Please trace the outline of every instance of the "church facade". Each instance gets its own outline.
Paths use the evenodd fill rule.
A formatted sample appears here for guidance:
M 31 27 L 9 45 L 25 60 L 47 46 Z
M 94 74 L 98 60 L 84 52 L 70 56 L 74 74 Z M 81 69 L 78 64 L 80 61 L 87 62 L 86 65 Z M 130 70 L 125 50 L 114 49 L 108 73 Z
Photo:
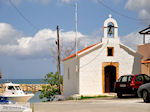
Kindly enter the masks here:
M 141 56 L 137 52 L 126 46 L 121 43 L 118 34 L 118 25 L 116 20 L 111 17 L 109 14 L 109 18 L 105 20 L 104 25 L 104 35 L 101 42 L 95 44 L 87 47 L 83 49 L 76 54 L 71 55 L 67 57 L 63 60 L 64 66 L 64 74 L 63 81 L 64 79 L 63 90 L 64 96 L 67 97 L 74 95 L 92 96 L 99 95 L 106 93 L 110 93 L 113 92 L 114 83 L 121 75 L 130 74 L 139 74 L 140 72 L 140 61 Z

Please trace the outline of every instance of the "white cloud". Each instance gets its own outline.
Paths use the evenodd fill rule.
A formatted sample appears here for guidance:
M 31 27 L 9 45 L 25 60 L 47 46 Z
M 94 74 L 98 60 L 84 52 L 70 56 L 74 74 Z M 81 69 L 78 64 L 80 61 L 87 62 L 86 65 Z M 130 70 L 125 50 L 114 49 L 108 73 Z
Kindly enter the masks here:
M 120 0 L 114 0 L 115 3 L 118 4 L 122 1 Z
M 59 0 L 64 3 L 69 3 L 74 1 L 78 1 L 76 0 Z
M 131 10 L 137 10 L 146 9 L 150 9 L 149 4 L 150 6 L 150 1 L 148 0 L 128 0 L 126 4 L 126 8 L 130 9 Z
M 10 1 L 14 4 L 17 5 L 18 5 L 24 1 L 24 0 L 0 0 L 0 3 L 5 3 L 9 4 Z M 34 3 L 38 2 L 37 3 L 47 4 L 51 2 L 53 0 L 27 0 L 25 1 L 32 2 L 36 2 Z
M 29 0 L 27 1 L 34 2 L 39 2 L 43 4 L 47 4 L 53 0 Z
M 11 2 L 12 2 L 17 5 L 17 4 L 21 3 L 22 0 L 11 0 Z
M 26 0 L 29 2 L 38 2 L 43 4 L 47 4 L 53 0 Z M 56 0 L 59 1 L 63 3 L 69 3 L 74 1 L 78 1 L 76 0 Z M 22 0 L 11 0 L 12 3 L 16 4 L 16 5 L 21 3 L 22 2 L 24 1 Z M 8 1 L 6 0 L 1 0 L 3 1 L 0 0 L 0 4 L 1 2 L 4 3 L 8 3 Z
M 50 53 L 52 49 L 56 47 L 55 41 L 57 40 L 56 35 L 57 37 L 57 32 L 53 30 L 49 29 L 43 29 L 39 31 L 33 36 L 25 36 L 19 31 L 18 31 L 9 24 L 5 23 L 0 23 L 0 54 L 15 56 L 19 57 L 38 58 L 46 58 L 50 56 Z M 120 38 L 122 42 L 123 43 L 128 46 L 134 49 L 136 49 L 137 45 L 142 44 L 142 36 L 141 36 L 137 33 L 132 33 L 125 36 L 121 37 Z M 63 32 L 65 31 L 60 31 L 61 46 L 63 43 L 63 48 L 69 50 L 70 45 L 72 47 L 74 46 L 75 38 L 75 32 L 73 31 Z M 85 35 L 79 32 L 78 33 L 78 40 L 80 44 L 79 49 L 82 48 L 83 48 L 91 44 L 99 42 L 101 37 L 96 35 L 92 36 Z
M 139 11 L 139 16 L 141 19 L 148 19 L 147 22 L 149 24 L 149 19 L 150 19 L 150 11 L 147 11 L 146 9 L 142 9 Z M 148 19 L 149 18 L 149 19 Z
M 0 23 L 0 45 L 7 44 L 13 44 L 17 42 L 15 41 L 19 38 L 21 38 L 19 37 L 24 35 L 20 32 L 14 29 L 10 24 L 4 23 Z
M 145 20 L 145 22 L 149 23 L 150 15 L 150 0 L 128 0 L 125 7 L 130 10 L 133 11 L 139 12 L 138 13 L 138 15 L 140 19 L 148 19 L 147 21 Z
M 125 36 L 120 37 L 121 40 L 123 44 L 124 44 L 135 50 L 137 49 L 137 46 L 143 44 L 143 36 L 141 35 L 137 32 L 133 32 Z M 149 37 L 150 37 L 150 36 L 147 36 L 146 37 L 146 43 L 149 43 L 150 41 Z
M 122 43 L 135 50 L 137 49 L 137 45 L 142 44 L 142 37 L 136 32 L 132 32 L 134 33 L 131 33 L 125 36 L 120 37 L 120 38 L 122 42 Z
M 39 31 L 33 36 L 30 37 L 24 36 L 18 31 L 14 29 L 11 25 L 4 23 L 0 23 L 0 54 L 4 54 L 17 56 L 30 57 L 30 56 L 34 57 L 49 56 L 50 54 L 50 49 L 56 46 L 55 44 L 57 33 L 57 32 L 50 29 L 43 29 Z M 74 42 L 75 40 L 75 32 L 72 31 L 64 32 L 61 31 L 60 33 L 60 37 L 62 41 L 64 46 Z M 78 32 L 78 37 L 79 39 L 83 38 L 87 38 L 88 37 Z

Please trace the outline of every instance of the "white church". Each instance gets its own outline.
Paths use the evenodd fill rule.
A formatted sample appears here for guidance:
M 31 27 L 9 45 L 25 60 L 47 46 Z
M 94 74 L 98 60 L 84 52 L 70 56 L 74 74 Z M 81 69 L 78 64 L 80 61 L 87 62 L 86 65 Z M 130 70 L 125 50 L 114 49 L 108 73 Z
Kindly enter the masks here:
M 78 51 L 78 53 L 71 55 L 67 57 L 63 60 L 64 66 L 64 76 L 63 93 L 66 98 L 70 96 L 76 95 L 91 96 L 100 95 L 113 92 L 114 83 L 121 75 L 130 74 L 139 74 L 140 72 L 140 61 L 141 56 L 137 52 L 126 46 L 121 43 L 118 34 L 118 25 L 115 19 L 113 19 L 109 14 L 109 18 L 104 21 L 104 32 L 102 40 L 102 42 L 89 46 L 82 50 Z

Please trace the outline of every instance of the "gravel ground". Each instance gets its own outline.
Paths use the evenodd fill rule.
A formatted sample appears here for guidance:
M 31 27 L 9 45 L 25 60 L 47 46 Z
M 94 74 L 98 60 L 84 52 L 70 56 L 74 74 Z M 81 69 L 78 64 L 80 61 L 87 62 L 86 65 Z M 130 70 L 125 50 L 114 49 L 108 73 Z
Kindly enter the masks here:
M 36 112 L 150 112 L 150 103 L 144 103 L 142 99 L 140 98 L 129 97 L 125 97 L 121 99 L 119 99 L 115 97 L 108 97 L 106 98 L 98 98 L 94 99 L 78 100 L 76 100 L 60 101 L 56 102 L 34 103 L 33 106 L 33 111 Z

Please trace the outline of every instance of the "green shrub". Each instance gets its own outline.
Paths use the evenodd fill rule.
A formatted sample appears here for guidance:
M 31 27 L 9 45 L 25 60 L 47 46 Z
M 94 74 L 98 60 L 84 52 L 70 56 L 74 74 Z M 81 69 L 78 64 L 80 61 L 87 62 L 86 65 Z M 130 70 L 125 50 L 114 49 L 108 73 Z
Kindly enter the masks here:
M 50 85 L 42 86 L 41 94 L 39 96 L 40 99 L 42 99 L 46 98 L 47 100 L 45 101 L 53 101 L 55 99 L 55 95 L 57 95 L 61 94 L 61 91 L 59 87 L 59 84 L 62 85 L 62 81 L 63 79 L 61 75 L 60 76 L 60 83 L 58 79 L 58 74 L 56 71 L 55 75 L 53 72 L 46 74 L 45 78 L 44 76 L 44 81 L 48 83 Z

